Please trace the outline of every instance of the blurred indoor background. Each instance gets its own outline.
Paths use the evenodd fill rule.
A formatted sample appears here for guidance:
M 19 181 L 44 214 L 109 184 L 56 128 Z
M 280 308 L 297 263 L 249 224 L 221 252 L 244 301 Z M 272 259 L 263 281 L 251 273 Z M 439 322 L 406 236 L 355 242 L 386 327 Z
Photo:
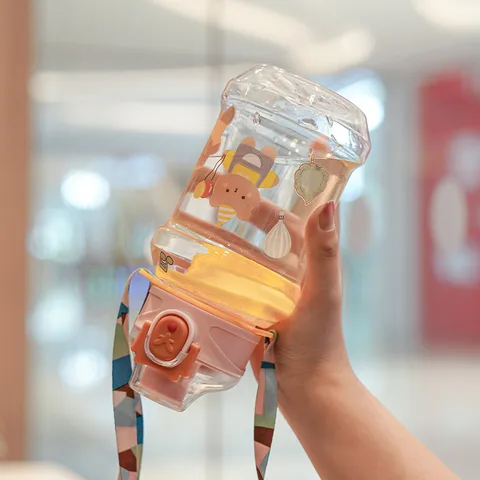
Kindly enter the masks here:
M 13 383 L 3 385 L 3 394 L 16 402 L 4 400 L 0 418 L 0 454 L 6 459 L 25 459 L 58 463 L 88 480 L 115 479 L 117 465 L 111 403 L 110 363 L 112 338 L 119 297 L 131 269 L 150 264 L 148 244 L 155 229 L 168 218 L 218 114 L 221 91 L 227 80 L 257 63 L 270 63 L 300 73 L 341 93 L 365 111 L 372 133 L 373 151 L 365 167 L 355 172 L 340 203 L 345 293 L 345 326 L 349 350 L 358 375 L 395 415 L 465 480 L 478 479 L 480 434 L 480 358 L 476 353 L 480 344 L 480 11 L 478 0 L 202 0 L 4 0 L 0 9 L 0 121 L 2 151 L 2 223 L 16 232 L 2 253 L 3 303 L 15 304 L 2 324 L 6 337 L 20 342 L 1 357 Z M 239 386 L 230 392 L 204 397 L 181 415 L 146 401 L 145 479 L 246 480 L 255 478 L 251 418 L 256 385 L 249 372 Z M 288 426 L 281 419 L 272 451 L 269 475 L 276 480 L 317 478 Z M 28 353 L 27 366 L 14 367 L 10 350 Z M 28 86 L 29 127 L 20 112 L 26 107 L 22 78 Z M 27 182 L 21 165 L 26 156 L 28 134 L 31 138 Z M 23 246 L 28 252 L 28 277 L 22 284 Z M 134 287 L 134 303 L 142 302 L 143 285 Z M 27 297 L 10 290 L 28 284 Z M 26 234 L 17 223 L 24 217 L 29 220 Z M 28 186 L 29 210 L 24 206 L 26 192 Z M 25 390 L 21 383 L 24 374 L 28 380 Z M 30 66 L 28 77 L 21 66 Z

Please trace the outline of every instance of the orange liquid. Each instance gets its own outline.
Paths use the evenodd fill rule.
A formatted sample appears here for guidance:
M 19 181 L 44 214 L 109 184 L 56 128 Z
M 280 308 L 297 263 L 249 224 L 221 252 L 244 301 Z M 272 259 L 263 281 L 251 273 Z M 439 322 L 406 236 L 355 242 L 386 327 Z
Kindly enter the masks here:
M 166 272 L 160 267 L 156 267 L 156 275 L 168 284 L 189 292 L 193 297 L 201 298 L 223 310 L 237 312 L 242 312 L 242 317 L 246 325 L 267 329 L 293 312 L 299 292 L 298 286 L 275 272 L 235 252 L 210 245 L 203 245 L 208 249 L 208 253 L 195 255 L 189 269 L 184 273 L 170 269 Z

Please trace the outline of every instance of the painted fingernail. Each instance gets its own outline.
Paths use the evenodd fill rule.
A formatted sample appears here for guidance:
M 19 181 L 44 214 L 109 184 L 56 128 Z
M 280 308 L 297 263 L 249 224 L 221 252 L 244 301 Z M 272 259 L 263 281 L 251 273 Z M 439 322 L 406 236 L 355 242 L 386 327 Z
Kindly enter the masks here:
M 334 229 L 334 223 L 335 205 L 333 201 L 329 201 L 328 203 L 324 205 L 319 217 L 319 225 L 322 230 L 327 231 Z

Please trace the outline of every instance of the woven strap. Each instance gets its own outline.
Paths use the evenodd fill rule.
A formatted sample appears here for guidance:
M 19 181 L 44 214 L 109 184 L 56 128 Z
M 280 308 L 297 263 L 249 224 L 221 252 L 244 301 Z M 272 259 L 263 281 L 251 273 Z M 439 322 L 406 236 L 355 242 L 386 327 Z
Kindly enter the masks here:
M 129 387 L 129 381 L 133 373 L 131 353 L 129 343 L 129 293 L 131 281 L 138 271 L 130 276 L 124 291 L 117 318 L 113 351 L 112 377 L 113 383 L 113 396 L 114 416 L 119 467 L 118 480 L 139 480 L 142 458 L 144 432 L 141 396 Z M 259 374 L 254 427 L 255 455 L 257 475 L 259 480 L 264 480 L 274 432 L 277 410 L 277 385 L 273 352 L 274 344 L 276 340 L 276 332 L 272 339 L 265 338 L 265 350 L 264 357 Z
M 141 396 L 128 385 L 133 372 L 129 342 L 129 293 L 131 281 L 137 272 L 134 272 L 129 278 L 124 290 L 117 318 L 113 349 L 112 378 L 114 416 L 117 448 L 119 463 L 119 471 L 117 480 L 138 480 L 140 476 L 140 469 L 142 460 L 143 440 L 143 420 Z
M 264 480 L 268 463 L 276 421 L 278 401 L 278 395 L 277 382 L 273 351 L 277 336 L 275 331 L 273 339 L 265 338 L 265 348 L 258 379 L 258 386 L 255 409 L 254 434 L 255 456 L 258 480 Z

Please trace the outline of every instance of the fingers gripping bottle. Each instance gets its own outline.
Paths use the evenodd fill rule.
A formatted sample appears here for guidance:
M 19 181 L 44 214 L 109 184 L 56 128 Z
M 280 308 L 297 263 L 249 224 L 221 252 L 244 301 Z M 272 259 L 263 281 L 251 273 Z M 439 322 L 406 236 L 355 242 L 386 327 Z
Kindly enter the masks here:
M 259 343 L 272 338 L 271 327 L 292 313 L 297 299 L 305 267 L 303 232 L 308 217 L 320 204 L 338 200 L 352 172 L 364 163 L 370 150 L 370 139 L 364 114 L 346 99 L 308 80 L 271 66 L 261 64 L 229 82 L 222 95 L 221 112 L 171 218 L 155 234 L 150 246 L 156 275 L 140 272 L 150 280 L 149 293 L 126 342 L 134 356 L 134 370 L 128 385 L 135 392 L 175 410 L 182 411 L 204 393 L 229 389 L 238 383 L 253 352 Z M 129 309 L 123 302 L 116 327 L 128 332 L 125 318 Z M 114 390 L 127 392 L 126 374 L 116 380 L 114 372 Z M 126 358 L 123 351 L 115 354 L 117 363 Z

